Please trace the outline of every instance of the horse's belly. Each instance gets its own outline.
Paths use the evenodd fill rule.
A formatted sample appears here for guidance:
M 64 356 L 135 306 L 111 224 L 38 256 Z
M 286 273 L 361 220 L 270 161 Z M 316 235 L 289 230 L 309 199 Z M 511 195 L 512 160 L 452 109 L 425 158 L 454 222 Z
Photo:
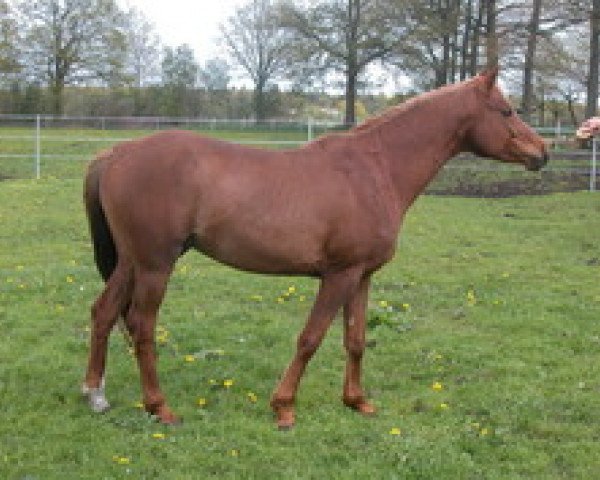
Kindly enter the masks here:
M 323 259 L 321 243 L 312 235 L 304 235 L 300 233 L 284 232 L 277 230 L 266 231 L 238 232 L 233 229 L 216 229 L 212 231 L 200 230 L 196 233 L 196 248 L 203 253 L 220 262 L 240 269 L 260 273 L 283 274 L 317 275 L 323 267 Z

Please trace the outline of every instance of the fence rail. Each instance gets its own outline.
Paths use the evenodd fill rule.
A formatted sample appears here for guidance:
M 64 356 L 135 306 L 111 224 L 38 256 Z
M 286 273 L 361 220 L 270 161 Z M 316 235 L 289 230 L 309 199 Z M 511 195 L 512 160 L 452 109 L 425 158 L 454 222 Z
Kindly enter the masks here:
M 196 130 L 208 135 L 242 144 L 279 148 L 300 145 L 324 133 L 345 128 L 340 123 L 315 121 L 310 119 L 304 121 L 279 119 L 257 122 L 250 120 L 154 117 L 71 117 L 44 115 L 14 115 L 0 114 L 0 176 L 39 178 L 43 175 L 77 177 L 81 175 L 85 163 L 99 151 L 115 143 L 134 139 L 157 130 L 176 128 Z M 565 139 L 573 136 L 575 130 L 557 126 L 550 128 L 538 129 L 539 133 L 554 141 L 549 171 L 589 176 L 589 189 L 595 191 L 598 172 L 595 161 L 596 140 L 591 150 L 562 149 Z M 464 162 L 459 160 L 448 164 L 445 168 L 450 171 L 480 172 L 511 171 L 517 168 L 479 162 Z

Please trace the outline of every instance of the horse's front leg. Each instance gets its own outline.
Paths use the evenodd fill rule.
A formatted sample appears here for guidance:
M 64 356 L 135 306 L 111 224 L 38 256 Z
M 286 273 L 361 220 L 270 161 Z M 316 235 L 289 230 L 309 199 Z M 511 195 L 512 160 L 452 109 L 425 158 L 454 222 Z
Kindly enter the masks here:
M 365 347 L 365 336 L 368 294 L 370 277 L 364 277 L 361 281 L 358 288 L 354 294 L 344 306 L 344 346 L 347 352 L 347 358 L 343 394 L 343 401 L 345 405 L 367 415 L 375 413 L 375 407 L 366 400 L 361 384 L 361 365 Z
M 146 411 L 157 416 L 162 423 L 169 424 L 177 423 L 179 420 L 167 406 L 165 398 L 160 389 L 156 367 L 155 343 L 154 338 L 155 328 L 159 307 L 165 294 L 169 273 L 161 272 L 145 272 L 136 272 L 132 301 L 126 321 L 129 329 L 132 333 L 135 347 L 135 352 L 140 372 L 143 395 L 143 401 Z
M 271 405 L 277 417 L 277 424 L 280 429 L 286 429 L 292 427 L 295 421 L 294 403 L 299 382 L 307 364 L 319 346 L 336 313 L 354 292 L 360 280 L 362 269 L 355 268 L 329 274 L 323 276 L 316 300 L 305 327 L 299 336 L 297 342 L 297 349 L 294 357 L 285 372 L 278 386 L 272 396 Z

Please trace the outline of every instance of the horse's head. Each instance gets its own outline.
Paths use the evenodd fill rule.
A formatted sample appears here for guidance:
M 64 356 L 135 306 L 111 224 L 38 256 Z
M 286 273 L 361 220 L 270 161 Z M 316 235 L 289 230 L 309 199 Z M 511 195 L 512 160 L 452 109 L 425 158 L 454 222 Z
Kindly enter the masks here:
M 478 155 L 497 159 L 504 162 L 523 164 L 529 170 L 536 171 L 542 168 L 548 161 L 548 155 L 544 141 L 532 128 L 522 121 L 500 91 L 496 84 L 498 69 L 494 68 L 482 73 L 472 80 L 477 100 L 477 113 L 467 133 L 466 142 L 466 149 Z

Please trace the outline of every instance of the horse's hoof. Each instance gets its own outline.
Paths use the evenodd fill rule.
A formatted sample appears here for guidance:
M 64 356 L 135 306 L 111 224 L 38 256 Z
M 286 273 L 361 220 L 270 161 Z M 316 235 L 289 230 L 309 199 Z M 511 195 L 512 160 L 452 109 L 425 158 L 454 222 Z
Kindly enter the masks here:
M 157 418 L 159 422 L 165 425 L 176 426 L 182 424 L 182 418 L 176 415 L 166 406 L 163 406 L 158 408 L 154 414 Z
M 87 398 L 88 403 L 91 409 L 95 413 L 103 413 L 110 409 L 110 405 L 106 398 L 103 388 L 91 388 L 84 384 L 81 389 L 82 395 Z
M 364 401 L 356 406 L 355 409 L 361 414 L 367 416 L 371 416 L 376 414 L 376 409 L 373 405 L 368 402 Z
M 354 401 L 348 401 L 344 400 L 345 405 L 363 415 L 368 416 L 373 416 L 376 412 L 376 408 L 370 403 L 364 400 Z
M 295 418 L 294 409 L 291 407 L 280 407 L 275 410 L 277 421 L 277 428 L 281 431 L 286 431 L 290 430 L 294 427 L 295 423 Z

